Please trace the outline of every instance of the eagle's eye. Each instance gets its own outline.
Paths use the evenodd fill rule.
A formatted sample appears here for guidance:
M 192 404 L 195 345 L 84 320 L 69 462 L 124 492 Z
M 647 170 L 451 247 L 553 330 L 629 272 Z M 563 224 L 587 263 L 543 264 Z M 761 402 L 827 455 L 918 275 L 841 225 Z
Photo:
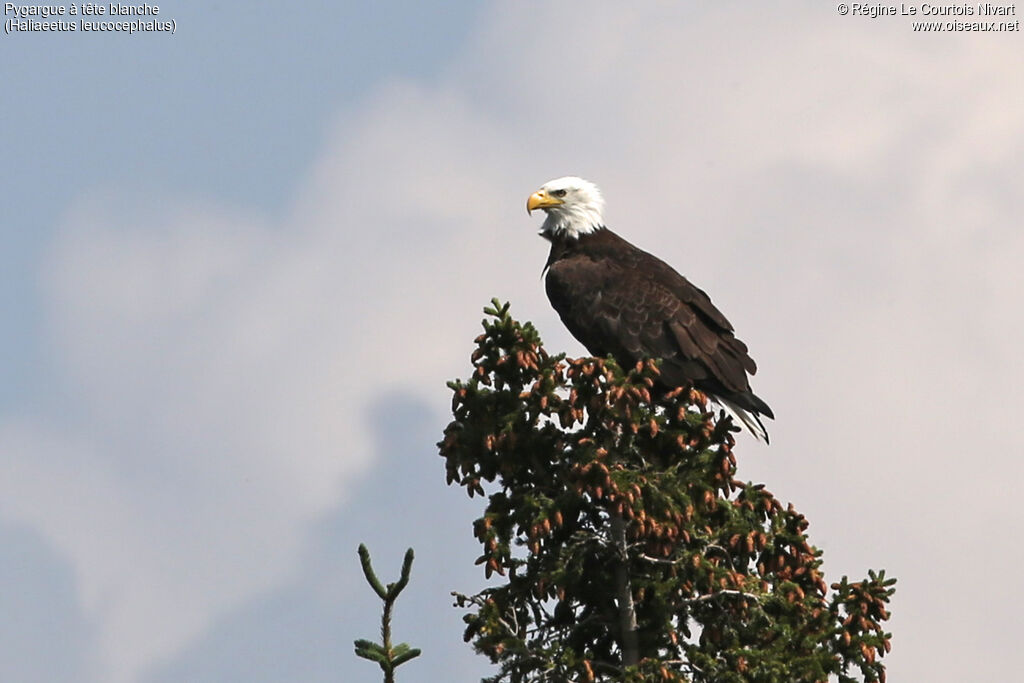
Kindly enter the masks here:
M 557 198 L 561 198 L 565 196 L 567 192 L 565 189 L 556 189 L 558 190 L 553 190 L 551 193 L 552 196 Z

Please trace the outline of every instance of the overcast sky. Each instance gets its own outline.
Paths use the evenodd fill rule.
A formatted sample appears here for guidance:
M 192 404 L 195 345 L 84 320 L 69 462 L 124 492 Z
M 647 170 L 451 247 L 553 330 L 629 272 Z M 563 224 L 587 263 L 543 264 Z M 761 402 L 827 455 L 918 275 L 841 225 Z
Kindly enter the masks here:
M 898 579 L 889 680 L 1003 680 L 1016 665 L 1022 603 L 1011 577 L 1021 565 L 1019 483 L 1024 475 L 1024 370 L 1018 345 L 1024 332 L 1024 40 L 1019 33 L 921 33 L 904 17 L 841 16 L 831 2 L 719 3 L 465 2 L 442 3 L 174 3 L 160 8 L 177 33 L 1 35 L 0 154 L 4 198 L 0 284 L 0 680 L 132 683 L 377 680 L 375 668 L 351 654 L 351 640 L 377 632 L 378 604 L 360 577 L 355 547 L 368 542 L 382 577 L 393 581 L 406 546 L 417 549 L 412 581 L 397 608 L 394 636 L 425 651 L 402 670 L 405 680 L 477 680 L 491 669 L 462 642 L 462 622 L 447 593 L 483 587 L 471 525 L 481 505 L 447 486 L 435 446 L 448 419 L 446 379 L 466 375 L 483 305 L 494 295 L 512 301 L 515 316 L 536 322 L 550 349 L 582 354 L 545 301 L 540 274 L 547 251 L 523 205 L 528 194 L 551 177 L 582 174 L 604 188 L 610 227 L 677 267 L 710 293 L 759 361 L 754 388 L 775 410 L 770 448 L 741 437 L 740 478 L 759 480 L 807 515 L 829 579 L 884 567 Z

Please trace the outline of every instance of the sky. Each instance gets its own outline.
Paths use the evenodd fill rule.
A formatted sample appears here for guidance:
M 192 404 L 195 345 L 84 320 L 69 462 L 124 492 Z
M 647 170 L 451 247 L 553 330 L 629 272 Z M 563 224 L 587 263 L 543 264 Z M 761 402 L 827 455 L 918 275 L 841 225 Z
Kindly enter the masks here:
M 361 578 L 355 547 L 367 542 L 381 577 L 394 581 L 407 546 L 417 551 L 411 579 L 395 614 L 395 636 L 425 651 L 400 671 L 407 680 L 478 680 L 492 669 L 463 642 L 461 615 L 448 594 L 483 588 L 471 526 L 482 505 L 446 485 L 435 444 L 448 420 L 447 380 L 466 375 L 483 307 L 493 295 L 512 302 L 513 315 L 537 324 L 549 349 L 583 354 L 545 300 L 540 275 L 547 247 L 524 210 L 526 196 L 552 177 L 581 174 L 603 187 L 609 227 L 669 262 L 712 295 L 760 364 L 752 385 L 777 414 L 767 448 L 743 436 L 737 448 L 742 479 L 760 481 L 807 516 L 829 580 L 882 568 L 899 579 L 893 607 L 890 680 L 1000 680 L 1015 666 L 1022 602 L 1005 575 L 1023 564 L 1016 485 L 1024 475 L 1024 389 L 1018 342 L 1023 333 L 1024 43 L 1019 32 L 919 32 L 909 17 L 844 15 L 831 3 L 539 2 L 355 3 L 204 3 L 183 1 L 160 8 L 176 32 L 1 35 L 0 172 L 5 194 L 0 272 L 0 680 L 129 683 L 376 680 L 378 671 L 352 654 L 351 642 L 377 632 L 378 603 Z

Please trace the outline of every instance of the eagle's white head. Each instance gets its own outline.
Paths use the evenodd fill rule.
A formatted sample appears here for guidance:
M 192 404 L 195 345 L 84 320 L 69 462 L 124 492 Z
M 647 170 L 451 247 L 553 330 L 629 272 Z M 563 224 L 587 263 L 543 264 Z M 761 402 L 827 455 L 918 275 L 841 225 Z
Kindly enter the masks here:
M 527 210 L 542 209 L 548 214 L 541 228 L 541 233 L 550 236 L 568 237 L 574 239 L 604 227 L 603 211 L 604 207 L 604 200 L 599 189 L 593 183 L 578 177 L 568 176 L 549 181 L 529 197 L 527 203 Z

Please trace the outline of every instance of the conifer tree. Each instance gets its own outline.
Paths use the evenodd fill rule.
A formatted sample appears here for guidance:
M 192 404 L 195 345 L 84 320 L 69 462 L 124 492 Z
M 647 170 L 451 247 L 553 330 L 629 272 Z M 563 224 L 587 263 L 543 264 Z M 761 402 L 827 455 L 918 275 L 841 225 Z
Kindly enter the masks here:
M 613 360 L 547 354 L 533 325 L 514 321 L 505 305 L 493 300 L 472 354 L 473 372 L 468 381 L 451 381 L 453 418 L 439 446 L 446 463 L 448 481 L 487 501 L 472 530 L 484 549 L 478 560 L 492 585 L 475 595 L 456 594 L 456 604 L 467 608 L 465 638 L 499 667 L 489 682 L 562 681 L 824 682 L 885 681 L 882 657 L 890 648 L 890 636 L 882 627 L 895 580 L 873 571 L 862 581 L 841 580 L 829 586 L 822 571 L 822 552 L 808 542 L 806 517 L 782 503 L 762 485 L 738 480 L 732 420 L 713 411 L 703 393 L 683 387 L 666 394 L 655 391 L 656 362 L 620 369 Z
M 391 617 L 395 602 L 408 583 L 414 555 L 413 549 L 409 548 L 404 557 L 400 579 L 396 582 L 383 585 L 373 569 L 369 552 L 364 544 L 360 544 L 358 551 L 364 576 L 373 590 L 384 603 L 381 624 L 381 644 L 364 639 L 357 639 L 354 643 L 356 655 L 378 664 L 384 675 L 384 683 L 395 683 L 395 668 L 419 656 L 422 652 L 417 648 L 412 648 L 407 643 L 393 644 L 391 632 Z

